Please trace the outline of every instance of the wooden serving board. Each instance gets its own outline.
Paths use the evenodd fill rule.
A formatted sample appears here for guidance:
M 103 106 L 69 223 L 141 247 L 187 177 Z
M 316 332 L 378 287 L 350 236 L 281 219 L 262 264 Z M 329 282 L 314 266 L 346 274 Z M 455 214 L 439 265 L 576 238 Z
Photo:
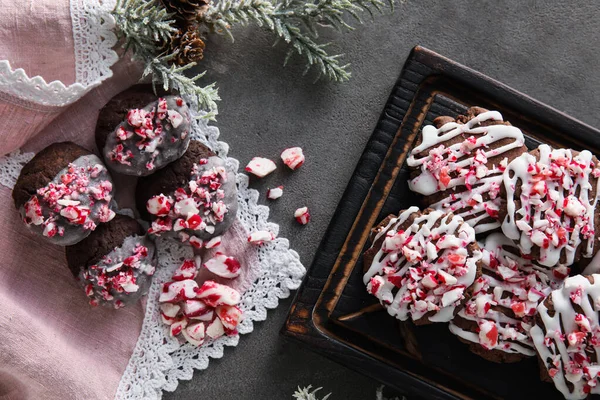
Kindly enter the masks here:
M 285 336 L 304 342 L 314 350 L 349 367 L 374 378 L 414 398 L 441 399 L 529 399 L 533 398 L 558 399 L 563 398 L 552 384 L 540 382 L 537 362 L 534 358 L 515 364 L 494 364 L 474 355 L 448 329 L 447 324 L 436 324 L 414 328 L 404 325 L 401 334 L 398 321 L 388 315 L 367 292 L 362 282 L 362 252 L 371 245 L 368 239 L 370 229 L 388 215 L 418 204 L 417 198 L 408 190 L 408 171 L 405 160 L 421 128 L 440 115 L 457 115 L 475 105 L 502 112 L 504 118 L 524 131 L 527 147 L 534 148 L 541 142 L 554 146 L 588 150 L 600 155 L 600 131 L 574 119 L 503 84 L 422 47 L 414 47 L 397 82 L 332 219 L 302 286 L 298 292 L 282 332 Z

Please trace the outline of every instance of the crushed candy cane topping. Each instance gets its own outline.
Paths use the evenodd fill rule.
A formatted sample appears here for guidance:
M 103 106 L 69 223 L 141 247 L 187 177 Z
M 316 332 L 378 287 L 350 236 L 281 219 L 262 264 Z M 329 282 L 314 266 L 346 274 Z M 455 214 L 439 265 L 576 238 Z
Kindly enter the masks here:
M 403 321 L 411 318 L 416 321 L 426 316 L 430 322 L 448 322 L 454 315 L 455 309 L 463 303 L 464 293 L 474 282 L 477 277 L 478 264 L 482 258 L 482 253 L 476 246 L 474 229 L 464 222 L 461 217 L 433 210 L 428 213 L 421 213 L 417 207 L 412 207 L 402 212 L 397 218 L 392 218 L 386 226 L 380 229 L 373 242 L 381 244 L 363 279 L 369 293 L 376 297 L 387 310 L 389 314 Z M 399 228 L 408 221 L 413 221 L 405 230 Z M 471 251 L 471 245 L 475 245 L 476 249 Z
M 243 312 L 238 306 L 241 299 L 240 293 L 228 286 L 209 280 L 200 285 L 195 281 L 201 261 L 197 256 L 195 260 L 186 260 L 175 273 L 171 282 L 165 283 L 159 299 L 162 321 L 168 326 L 171 337 L 181 335 L 183 339 L 195 346 L 201 346 L 208 339 L 216 339 L 224 335 L 238 335 L 237 328 L 243 317 Z
M 230 211 L 231 205 L 227 204 L 226 196 L 233 197 L 230 191 L 235 189 L 235 183 L 228 181 L 230 177 L 223 162 L 217 157 L 211 157 L 207 159 L 201 159 L 198 163 L 193 165 L 191 179 L 186 188 L 179 188 L 171 195 L 162 194 L 154 196 L 147 201 L 146 207 L 148 212 L 156 217 L 149 228 L 148 233 L 158 236 L 164 233 L 175 232 L 182 242 L 189 242 L 194 248 L 212 248 L 219 245 L 221 241 L 215 240 L 205 243 L 198 235 L 213 235 L 217 225 L 222 224 Z M 238 209 L 234 208 L 232 214 Z
M 92 306 L 97 306 L 98 304 L 107 305 L 119 308 L 137 301 L 147 290 L 150 284 L 150 277 L 155 273 L 155 248 L 153 242 L 146 237 L 130 236 L 125 239 L 122 245 L 114 249 L 95 264 L 81 269 L 79 279 L 83 284 L 85 292 Z
M 311 216 L 307 207 L 304 207 L 297 209 L 294 214 L 294 216 L 297 222 L 302 225 L 307 225 L 310 220 Z
M 273 172 L 276 168 L 276 164 L 271 160 L 266 158 L 258 157 L 254 157 L 247 165 L 244 170 L 251 173 L 260 178 L 262 178 Z
M 268 189 L 267 194 L 267 198 L 271 200 L 275 200 L 279 198 L 283 195 L 283 186 L 279 186 L 275 188 Z
M 456 122 L 448 122 L 438 129 L 432 125 L 425 126 L 422 131 L 422 142 L 411 151 L 407 164 L 412 168 L 419 169 L 420 173 L 408 182 L 410 189 L 426 196 L 452 189 L 446 197 L 428 206 L 438 210 L 455 213 L 476 229 L 476 233 L 489 231 L 499 227 L 501 223 L 494 221 L 498 216 L 501 199 L 499 195 L 503 172 L 509 160 L 505 157 L 493 165 L 488 160 L 524 147 L 524 138 L 522 132 L 516 127 L 501 124 L 486 126 L 482 126 L 482 122 L 491 121 L 503 122 L 502 115 L 496 111 L 488 111 L 480 114 L 463 124 Z M 461 136 L 464 141 L 447 146 L 448 141 L 454 141 Z
M 548 309 L 546 301 L 539 305 L 538 310 L 542 325 L 535 325 L 530 332 L 536 349 L 544 366 L 556 387 L 566 399 L 585 399 L 590 394 L 600 394 L 600 386 L 598 381 L 600 370 L 599 356 L 600 350 L 600 326 L 599 322 L 600 300 L 600 275 L 594 274 L 589 276 L 577 275 L 566 279 L 563 287 L 554 291 L 550 295 L 552 302 L 552 309 Z
M 529 356 L 535 356 L 534 345 L 529 333 L 533 325 L 538 306 L 551 292 L 551 280 L 542 268 L 536 268 L 519 257 L 512 254 L 504 248 L 514 248 L 512 241 L 500 233 L 493 233 L 486 238 L 482 249 L 483 275 L 475 280 L 472 296 L 450 323 L 449 327 L 451 332 L 465 340 L 479 344 L 487 350 L 497 350 Z M 479 332 L 459 327 L 461 326 L 477 326 Z
M 304 156 L 302 148 L 298 147 L 289 148 L 284 150 L 281 154 L 281 158 L 285 165 L 289 167 L 290 169 L 295 170 L 299 168 L 304 164 L 305 160 L 305 156 Z
M 119 172 L 131 175 L 146 175 L 153 172 L 180 157 L 186 151 L 190 138 L 190 114 L 186 103 L 178 96 L 168 96 L 159 98 L 142 109 L 130 109 L 125 120 L 115 129 L 114 133 L 108 136 L 103 151 L 105 159 L 112 162 L 112 167 Z
M 259 245 L 275 240 L 276 236 L 272 232 L 266 231 L 255 231 L 250 234 L 248 238 L 248 242 Z
M 21 214 L 25 223 L 32 228 L 39 231 L 44 237 L 69 240 L 68 235 L 72 235 L 81 238 L 82 231 L 93 231 L 99 223 L 108 222 L 116 215 L 110 206 L 113 193 L 113 185 L 109 175 L 99 158 L 94 155 L 88 155 L 77 158 L 64 169 L 46 186 L 38 189 L 36 194 L 32 196 L 22 207 Z
M 600 186 L 597 176 L 600 176 L 598 161 L 589 151 L 585 150 L 579 153 L 566 149 L 553 149 L 547 145 L 540 145 L 537 150 L 539 157 L 527 152 L 511 162 L 504 173 L 504 186 L 506 190 L 507 214 L 502 224 L 504 234 L 517 242 L 523 255 L 531 255 L 535 247 L 539 249 L 539 263 L 549 267 L 567 267 L 576 262 L 580 249 L 583 257 L 590 258 L 594 253 L 595 228 L 594 223 L 595 209 L 599 194 Z M 561 254 L 566 255 L 561 262 Z M 597 187 L 592 191 L 594 183 Z

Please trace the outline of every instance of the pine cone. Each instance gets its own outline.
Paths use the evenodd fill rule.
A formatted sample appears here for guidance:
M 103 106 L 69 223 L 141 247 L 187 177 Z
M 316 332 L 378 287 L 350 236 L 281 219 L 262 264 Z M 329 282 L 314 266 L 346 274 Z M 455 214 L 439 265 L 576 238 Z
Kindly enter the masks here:
M 205 48 L 205 44 L 198 34 L 198 32 L 192 27 L 182 34 L 180 33 L 174 37 L 171 43 L 171 52 L 177 51 L 177 56 L 173 59 L 173 63 L 182 66 L 202 60 L 203 56 L 203 52 Z
M 210 0 L 161 0 L 168 12 L 175 13 L 177 18 L 186 21 L 192 22 L 200 19 L 207 10 L 209 8 Z

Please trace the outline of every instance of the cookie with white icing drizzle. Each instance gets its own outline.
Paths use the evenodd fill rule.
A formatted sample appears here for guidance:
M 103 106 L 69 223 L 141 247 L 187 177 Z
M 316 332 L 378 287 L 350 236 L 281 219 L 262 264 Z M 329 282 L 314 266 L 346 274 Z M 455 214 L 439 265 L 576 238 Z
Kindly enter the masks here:
M 598 196 L 600 171 L 596 157 L 586 150 L 579 152 L 568 149 L 554 149 L 544 144 L 533 151 L 522 155 L 511 162 L 504 172 L 503 201 L 500 215 L 502 219 L 502 230 L 506 236 L 514 240 L 524 257 L 535 259 L 542 265 L 549 267 L 568 267 L 583 257 L 592 258 L 599 248 L 595 232 L 600 220 L 600 215 L 596 210 Z
M 483 256 L 483 275 L 476 280 L 472 296 L 450 323 L 449 329 L 463 341 L 468 344 L 471 351 L 490 361 L 506 363 L 519 361 L 524 358 L 536 355 L 529 332 L 533 324 L 539 303 L 547 297 L 551 290 L 551 281 L 544 270 L 531 264 L 507 250 L 514 246 L 513 242 L 500 233 L 492 233 L 485 239 L 485 243 L 481 245 Z
M 424 127 L 416 145 L 411 151 L 407 164 L 413 170 L 409 184 L 411 190 L 424 196 L 424 206 L 458 215 L 475 228 L 476 233 L 485 232 L 498 228 L 500 224 L 497 219 L 500 202 L 499 192 L 502 181 L 502 172 L 508 162 L 526 151 L 522 132 L 504 120 L 499 112 L 491 111 L 478 107 L 471 107 L 466 114 L 454 118 L 445 116 L 436 118 L 433 125 L 428 125 Z
M 538 306 L 538 313 L 536 317 L 536 324 L 530 331 L 542 368 L 542 379 L 551 380 L 566 399 L 585 399 L 590 394 L 600 394 L 600 386 L 598 382 L 600 375 L 600 325 L 599 321 L 600 301 L 600 274 L 586 276 L 578 275 L 566 279 L 563 287 L 552 292 L 543 303 Z
M 366 272 L 363 279 L 369 293 L 375 296 L 391 315 L 402 321 L 412 319 L 417 324 L 426 324 L 436 322 L 448 322 L 465 302 L 470 298 L 474 281 L 481 275 L 482 254 L 475 238 L 475 231 L 460 216 L 429 209 L 422 212 L 416 206 L 400 212 L 399 217 L 388 217 L 376 230 L 372 248 L 365 253 Z

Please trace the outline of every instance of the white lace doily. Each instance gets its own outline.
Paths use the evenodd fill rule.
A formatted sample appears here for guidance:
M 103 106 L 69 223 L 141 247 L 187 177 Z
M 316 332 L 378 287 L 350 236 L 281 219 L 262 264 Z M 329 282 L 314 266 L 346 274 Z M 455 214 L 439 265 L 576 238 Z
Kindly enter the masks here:
M 208 341 L 199 348 L 188 344 L 182 345 L 175 338 L 171 338 L 159 315 L 158 298 L 162 285 L 171 278 L 173 272 L 180 265 L 182 256 L 188 258 L 192 256 L 191 248 L 172 241 L 160 239 L 157 243 L 160 268 L 156 272 L 147 298 L 146 311 L 140 336 L 120 383 L 115 398 L 120 399 L 161 399 L 163 390 L 175 391 L 179 380 L 191 380 L 194 369 L 207 369 L 210 358 L 222 358 L 225 346 L 234 346 L 238 344 L 239 336 L 225 336 L 213 341 Z M 253 332 L 253 322 L 266 320 L 268 309 L 277 308 L 280 299 L 287 298 L 291 291 L 298 288 L 305 273 L 305 269 L 295 251 L 291 250 L 287 239 L 279 238 L 258 248 L 258 277 L 243 295 L 240 306 L 244 312 L 244 319 L 237 330 L 242 334 Z M 279 225 L 268 222 L 269 210 L 267 206 L 257 204 L 259 193 L 248 187 L 248 175 L 237 173 L 238 199 L 238 218 L 247 231 L 266 230 L 278 234 Z M 222 157 L 226 157 L 228 167 L 237 172 L 239 167 L 238 160 L 227 157 L 228 144 L 218 141 L 219 129 L 208 125 L 206 120 L 195 120 L 192 138 L 201 141 Z M 21 153 L 17 151 L 0 158 L 0 184 L 12 189 L 23 166 L 33 157 L 33 153 Z
M 23 69 L 19 68 L 13 70 L 8 60 L 0 60 L 0 91 L 3 99 L 20 104 L 24 101 L 34 103 L 38 105 L 59 107 L 71 104 L 105 79 L 112 76 L 111 66 L 118 60 L 118 55 L 112 48 L 117 44 L 117 38 L 113 31 L 115 24 L 114 19 L 110 13 L 116 4 L 116 0 L 71 0 L 70 7 L 73 33 L 76 76 L 76 82 L 68 86 L 59 81 L 46 82 L 44 78 L 40 76 L 29 77 Z

